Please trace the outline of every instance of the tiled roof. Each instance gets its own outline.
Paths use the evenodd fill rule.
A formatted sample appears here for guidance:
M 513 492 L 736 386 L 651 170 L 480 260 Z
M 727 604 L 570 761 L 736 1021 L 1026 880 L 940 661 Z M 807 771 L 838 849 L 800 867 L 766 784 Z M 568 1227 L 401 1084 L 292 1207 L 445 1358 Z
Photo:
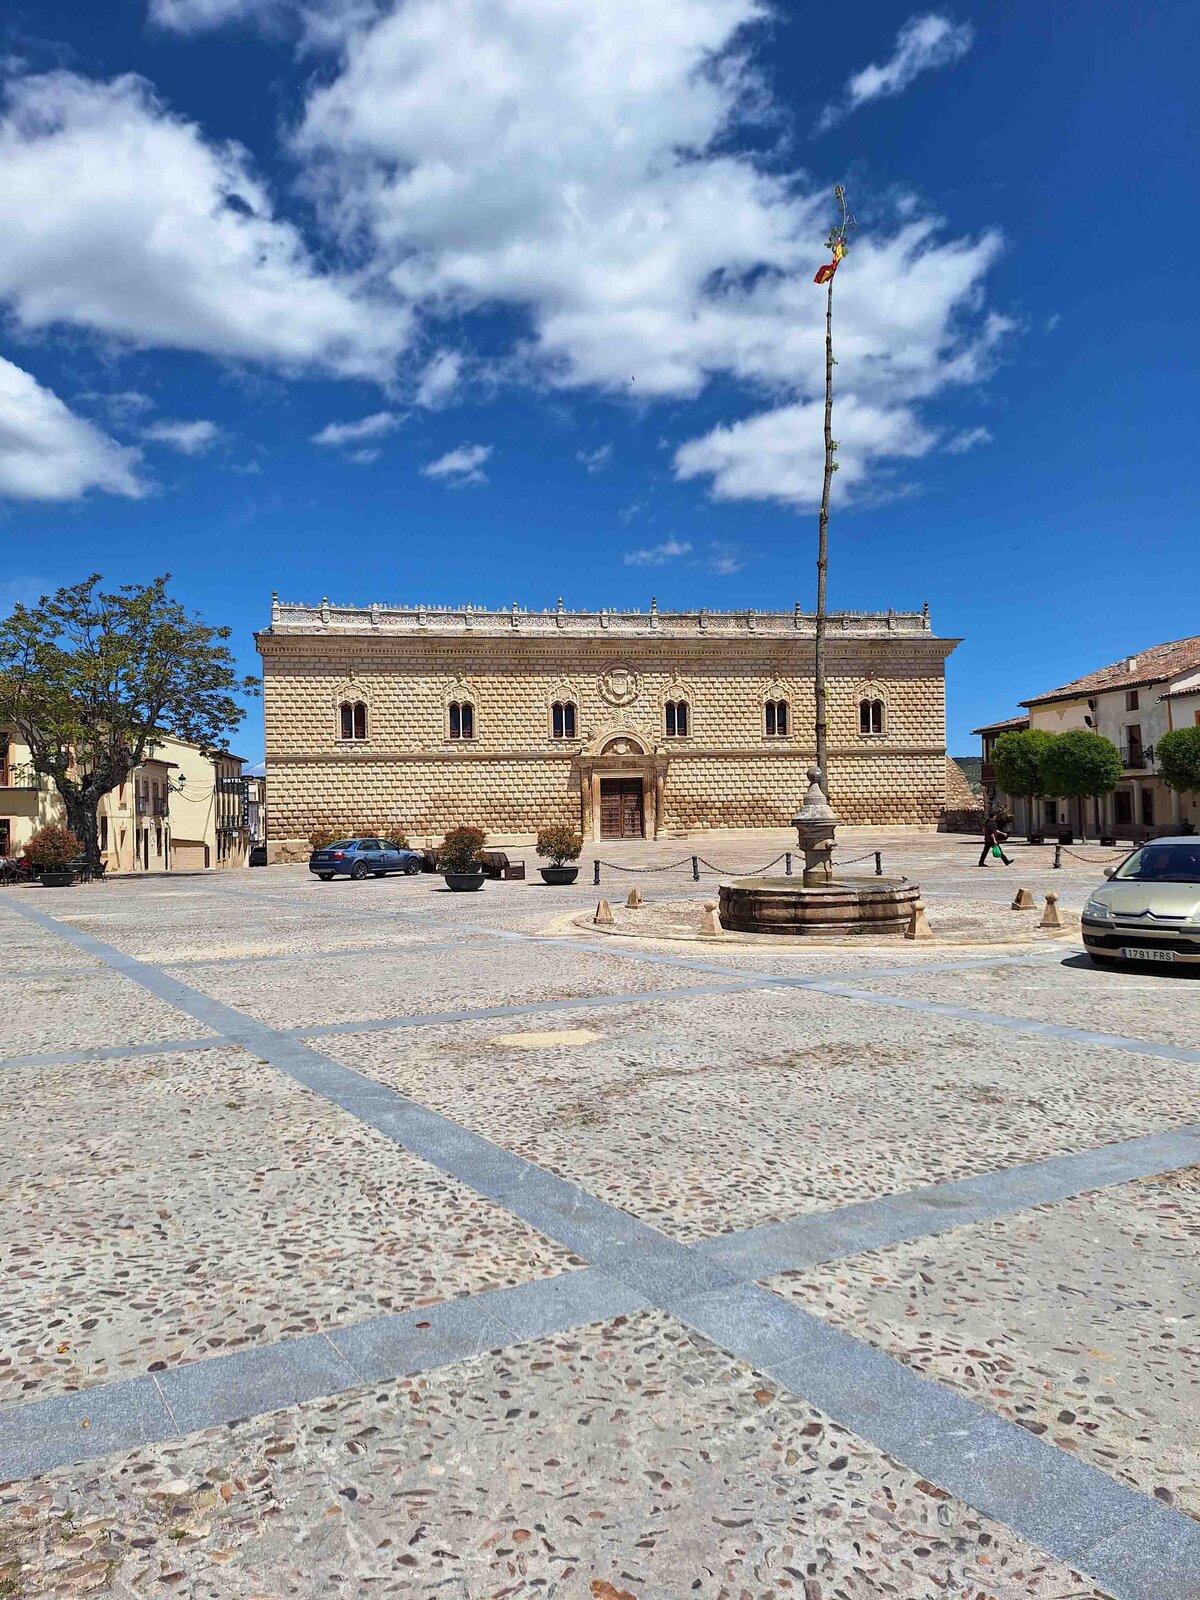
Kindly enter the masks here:
M 981 735 L 985 734 L 1025 728 L 1029 726 L 1030 720 L 1028 716 L 1019 716 L 989 724 L 972 730 L 973 734 Z
M 1165 643 L 1144 649 L 1061 687 L 1020 703 L 1030 707 L 1052 701 L 1079 697 L 1097 692 L 1150 685 L 1181 673 L 1200 668 L 1200 635 L 1181 640 Z

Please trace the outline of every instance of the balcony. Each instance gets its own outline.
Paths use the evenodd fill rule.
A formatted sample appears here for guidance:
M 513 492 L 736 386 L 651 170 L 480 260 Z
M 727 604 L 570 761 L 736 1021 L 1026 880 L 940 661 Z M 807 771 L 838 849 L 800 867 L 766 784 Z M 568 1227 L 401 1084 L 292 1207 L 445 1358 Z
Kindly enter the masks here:
M 981 763 L 981 774 L 980 781 L 985 786 L 989 786 L 993 784 L 995 780 L 994 767 L 991 761 L 986 760 Z
M 0 770 L 0 788 L 9 789 L 37 791 L 40 787 L 40 779 L 32 766 L 7 766 Z
M 1138 740 L 1120 744 L 1120 752 L 1123 769 L 1127 772 L 1138 772 L 1150 770 L 1153 766 L 1155 755 L 1153 744 L 1144 746 Z

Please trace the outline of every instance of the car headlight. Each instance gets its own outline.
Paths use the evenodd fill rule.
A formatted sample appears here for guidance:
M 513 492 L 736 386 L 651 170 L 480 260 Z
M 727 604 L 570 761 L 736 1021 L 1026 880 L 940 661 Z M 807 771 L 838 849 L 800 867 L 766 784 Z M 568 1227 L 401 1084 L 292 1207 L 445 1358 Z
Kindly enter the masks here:
M 1188 919 L 1188 924 L 1194 926 L 1200 926 L 1200 905 L 1197 906 Z
M 1112 911 L 1108 904 L 1094 897 L 1090 897 L 1084 907 L 1083 915 L 1096 920 L 1112 920 Z

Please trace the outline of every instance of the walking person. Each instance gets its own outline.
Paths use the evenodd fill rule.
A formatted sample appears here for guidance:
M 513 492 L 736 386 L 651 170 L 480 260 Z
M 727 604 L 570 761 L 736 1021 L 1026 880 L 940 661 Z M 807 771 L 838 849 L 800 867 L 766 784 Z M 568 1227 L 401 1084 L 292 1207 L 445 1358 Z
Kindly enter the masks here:
M 1013 861 L 1004 854 L 1002 845 L 1008 836 L 1002 829 L 998 818 L 989 813 L 985 818 L 983 833 L 983 847 L 978 864 L 981 868 L 988 864 L 989 855 L 996 857 L 1006 865 L 1012 865 Z

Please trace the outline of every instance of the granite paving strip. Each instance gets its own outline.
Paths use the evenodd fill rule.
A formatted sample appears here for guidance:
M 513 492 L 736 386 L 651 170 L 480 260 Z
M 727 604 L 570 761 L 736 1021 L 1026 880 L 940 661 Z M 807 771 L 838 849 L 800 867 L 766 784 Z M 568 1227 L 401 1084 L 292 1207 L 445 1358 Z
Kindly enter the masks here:
M 0 1059 L 0 1070 L 14 1068 L 36 1068 L 81 1065 L 184 1052 L 226 1048 L 226 1041 L 219 1037 L 203 1037 L 143 1044 L 86 1048 L 74 1051 L 16 1056 Z
M 63 938 L 310 1088 L 600 1266 L 655 1305 L 797 1393 L 840 1423 L 966 1501 L 1109 1587 L 1117 1600 L 1193 1600 L 1200 1591 L 1200 1525 L 995 1416 L 973 1402 L 911 1373 L 902 1364 L 756 1285 L 748 1285 L 632 1217 L 305 1046 L 211 999 L 168 975 L 28 906 L 16 904 L 21 914 Z M 834 984 L 819 989 L 880 1002 L 877 994 Z M 1153 1556 L 1169 1550 L 1172 1566 L 1165 1579 Z M 981 1021 L 954 1008 L 916 1007 Z
M 1032 1018 L 1018 1017 L 862 989 L 830 979 L 822 979 L 806 986 L 819 992 L 896 1009 L 901 1009 L 999 1028 L 1014 1032 L 1063 1040 L 1177 1061 L 1191 1065 L 1200 1065 L 1200 1050 L 1122 1035 L 1092 1031 Z

